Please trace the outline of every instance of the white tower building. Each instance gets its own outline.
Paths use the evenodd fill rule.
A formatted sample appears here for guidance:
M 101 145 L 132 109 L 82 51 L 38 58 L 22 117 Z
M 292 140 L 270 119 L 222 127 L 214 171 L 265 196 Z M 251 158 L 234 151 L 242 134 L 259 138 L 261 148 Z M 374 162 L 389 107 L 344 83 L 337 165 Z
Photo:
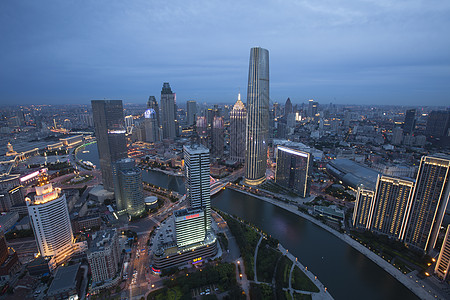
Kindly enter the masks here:
M 53 188 L 52 183 L 48 183 L 47 174 L 44 173 L 40 176 L 38 185 L 36 187 L 36 194 L 33 200 L 26 198 L 29 215 L 33 229 L 36 241 L 40 254 L 44 257 L 52 257 L 49 264 L 51 269 L 55 269 L 59 265 L 65 262 L 71 258 L 74 252 L 73 235 L 65 194 L 61 192 L 61 188 Z
M 189 145 L 183 147 L 184 153 L 186 186 L 187 192 L 187 198 L 190 204 L 190 207 L 194 209 L 199 208 L 203 208 L 205 212 L 206 231 L 209 231 L 211 227 L 210 204 L 210 172 L 209 149 L 201 145 Z

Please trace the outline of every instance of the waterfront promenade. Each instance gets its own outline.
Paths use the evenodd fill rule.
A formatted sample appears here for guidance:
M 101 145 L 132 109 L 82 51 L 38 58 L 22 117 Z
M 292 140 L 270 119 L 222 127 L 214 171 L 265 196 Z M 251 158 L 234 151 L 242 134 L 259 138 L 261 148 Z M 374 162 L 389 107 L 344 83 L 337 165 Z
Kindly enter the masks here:
M 404 274 L 389 263 L 347 235 L 339 232 L 324 224 L 313 217 L 298 210 L 298 206 L 282 202 L 269 198 L 261 196 L 242 190 L 231 185 L 227 186 L 234 190 L 270 203 L 304 218 L 308 220 L 331 233 L 364 255 L 375 263 L 380 267 L 387 272 L 415 294 L 417 296 L 422 299 L 437 299 L 442 298 L 431 290 L 431 293 L 420 284 L 416 282 L 408 276 Z

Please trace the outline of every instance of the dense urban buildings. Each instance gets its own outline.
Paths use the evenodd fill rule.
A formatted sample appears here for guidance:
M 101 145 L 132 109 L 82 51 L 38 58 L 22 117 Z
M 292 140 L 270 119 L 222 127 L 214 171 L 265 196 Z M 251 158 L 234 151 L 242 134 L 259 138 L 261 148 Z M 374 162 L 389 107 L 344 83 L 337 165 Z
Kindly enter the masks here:
M 206 230 L 209 231 L 211 227 L 210 204 L 210 162 L 209 151 L 205 146 L 193 144 L 191 145 L 186 145 L 183 147 L 185 166 L 185 175 L 186 193 L 190 208 L 197 209 L 204 209 L 205 212 L 204 217 Z
M 164 139 L 172 139 L 176 138 L 176 119 L 177 121 L 176 112 L 176 94 L 172 92 L 170 85 L 167 81 L 163 85 L 161 93 L 161 113 L 160 118 L 162 129 Z
M 407 225 L 405 230 L 402 234 L 401 238 L 412 248 L 429 253 L 434 248 L 449 199 L 450 187 L 449 179 L 450 173 L 450 157 L 446 156 L 435 155 L 431 156 L 426 156 L 422 157 L 413 194 L 413 198 L 411 207 L 407 214 Z
M 94 124 L 100 163 L 100 167 L 102 174 L 103 187 L 109 191 L 114 191 L 113 174 L 112 167 L 114 162 L 120 159 L 127 157 L 127 147 L 125 135 L 126 131 L 123 113 L 123 109 L 122 100 L 91 100 L 93 114 Z
M 125 212 L 134 217 L 138 216 L 144 212 L 145 208 L 142 180 L 142 171 L 140 168 L 136 167 L 134 159 L 128 158 L 117 161 L 114 165 L 115 193 L 117 208 L 119 212 Z
M 69 260 L 75 251 L 71 224 L 65 195 L 60 188 L 53 188 L 52 183 L 49 183 L 47 175 L 45 173 L 40 176 L 38 184 L 35 189 L 36 193 L 33 199 L 27 198 L 28 211 L 34 234 L 40 255 L 44 257 L 51 257 L 49 264 L 50 268 L 54 269 L 59 265 Z
M 292 148 L 281 146 L 277 146 L 276 173 L 275 182 L 280 185 L 286 188 L 291 189 L 302 197 L 304 198 L 309 196 L 310 182 L 310 174 L 312 167 L 312 158 L 310 153 Z
M 232 110 L 230 113 L 230 160 L 237 161 L 243 163 L 245 159 L 246 128 L 246 124 L 247 112 L 245 107 L 242 101 L 241 101 L 240 92 L 238 95 L 238 99 L 234 105 Z
M 247 124 L 246 137 L 245 182 L 250 185 L 258 185 L 265 181 L 266 177 L 267 156 L 268 136 L 269 100 L 269 52 L 265 49 L 257 47 L 251 49 L 250 54 L 248 82 L 247 97 Z

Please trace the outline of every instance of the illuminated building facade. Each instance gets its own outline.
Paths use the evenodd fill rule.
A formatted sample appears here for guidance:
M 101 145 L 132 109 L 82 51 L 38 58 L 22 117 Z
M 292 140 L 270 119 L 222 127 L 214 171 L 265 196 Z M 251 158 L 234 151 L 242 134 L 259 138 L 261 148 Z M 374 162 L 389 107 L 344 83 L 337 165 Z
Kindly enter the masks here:
M 267 158 L 267 148 L 269 109 L 269 54 L 268 50 L 257 47 L 251 49 L 250 54 L 248 82 L 247 97 L 246 156 L 245 182 L 250 185 L 258 185 L 265 181 L 266 176 Z
M 114 183 L 112 167 L 113 163 L 118 160 L 127 157 L 127 147 L 125 135 L 126 131 L 123 113 L 123 109 L 122 100 L 92 100 L 91 103 L 92 107 L 94 124 L 100 163 L 100 167 L 102 174 L 102 180 L 104 188 L 109 191 L 114 191 Z
M 413 198 L 411 206 L 407 214 L 407 225 L 402 235 L 404 242 L 411 248 L 429 253 L 435 246 L 439 231 L 445 212 L 449 198 L 450 188 L 449 180 L 450 158 L 447 156 L 436 155 L 432 156 L 423 156 L 420 165 L 413 194 Z
M 177 247 L 183 247 L 192 244 L 200 242 L 204 240 L 206 235 L 205 220 L 204 211 L 201 209 L 182 209 L 184 210 L 179 210 L 174 213 L 175 219 L 175 227 L 177 243 Z
M 209 131 L 206 117 L 202 116 L 201 117 L 197 117 L 196 126 L 196 128 L 200 144 L 208 148 L 210 147 L 210 142 Z
M 185 177 L 186 193 L 190 208 L 197 209 L 197 208 L 204 209 L 205 213 L 204 217 L 206 230 L 209 231 L 211 227 L 210 204 L 210 173 L 209 150 L 205 147 L 201 145 L 197 145 L 186 145 L 183 147 L 185 166 Z
M 136 167 L 134 159 L 128 158 L 117 161 L 114 165 L 115 193 L 118 212 L 126 212 L 131 216 L 137 216 L 141 214 L 145 211 L 145 205 L 142 181 L 142 171 L 140 168 Z
M 373 202 L 375 193 L 373 190 L 365 188 L 362 186 L 358 187 L 357 195 L 354 208 L 353 216 L 352 221 L 353 219 L 353 226 L 360 229 L 368 229 L 370 225 L 370 215 Z
M 245 144 L 246 124 L 247 112 L 245 107 L 243 103 L 240 98 L 240 92 L 238 95 L 238 99 L 230 113 L 230 160 L 237 161 L 243 163 L 245 160 Z
M 310 184 L 310 172 L 312 164 L 312 158 L 310 153 L 282 146 L 277 146 L 276 173 L 275 182 L 280 185 L 297 193 L 304 198 L 309 196 Z
M 162 89 L 161 94 L 161 122 L 163 135 L 163 139 L 172 139 L 176 138 L 176 94 L 172 92 L 169 82 L 165 82 Z
M 450 225 L 448 225 L 446 233 L 441 249 L 435 268 L 435 273 L 437 277 L 444 281 L 448 278 L 448 276 L 450 269 Z
M 411 198 L 414 185 L 414 181 L 410 180 L 397 178 L 383 175 L 378 178 L 376 193 L 372 207 L 370 230 L 380 234 L 384 234 L 397 239 L 400 239 L 400 235 L 405 225 L 405 219 L 406 213 L 411 203 Z
M 51 269 L 55 269 L 59 265 L 69 260 L 74 253 L 73 235 L 65 194 L 61 192 L 61 188 L 53 188 L 52 183 L 49 183 L 45 173 L 40 176 L 38 184 L 35 189 L 36 193 L 33 200 L 27 198 L 28 211 L 40 255 L 44 257 L 51 257 L 49 265 Z

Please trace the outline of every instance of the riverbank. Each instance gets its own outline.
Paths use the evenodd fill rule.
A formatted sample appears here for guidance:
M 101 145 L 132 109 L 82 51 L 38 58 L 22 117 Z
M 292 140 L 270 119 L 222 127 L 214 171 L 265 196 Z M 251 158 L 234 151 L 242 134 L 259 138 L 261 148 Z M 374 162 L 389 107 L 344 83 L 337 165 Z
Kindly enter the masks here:
M 400 271 L 380 257 L 347 235 L 339 232 L 327 226 L 309 215 L 299 211 L 296 205 L 289 204 L 281 202 L 265 197 L 260 196 L 232 187 L 228 187 L 236 191 L 259 199 L 270 203 L 295 214 L 313 223 L 337 237 L 362 254 L 368 258 L 396 279 L 417 296 L 422 299 L 435 299 L 434 294 L 432 295 L 422 288 L 423 287 L 405 275 Z

